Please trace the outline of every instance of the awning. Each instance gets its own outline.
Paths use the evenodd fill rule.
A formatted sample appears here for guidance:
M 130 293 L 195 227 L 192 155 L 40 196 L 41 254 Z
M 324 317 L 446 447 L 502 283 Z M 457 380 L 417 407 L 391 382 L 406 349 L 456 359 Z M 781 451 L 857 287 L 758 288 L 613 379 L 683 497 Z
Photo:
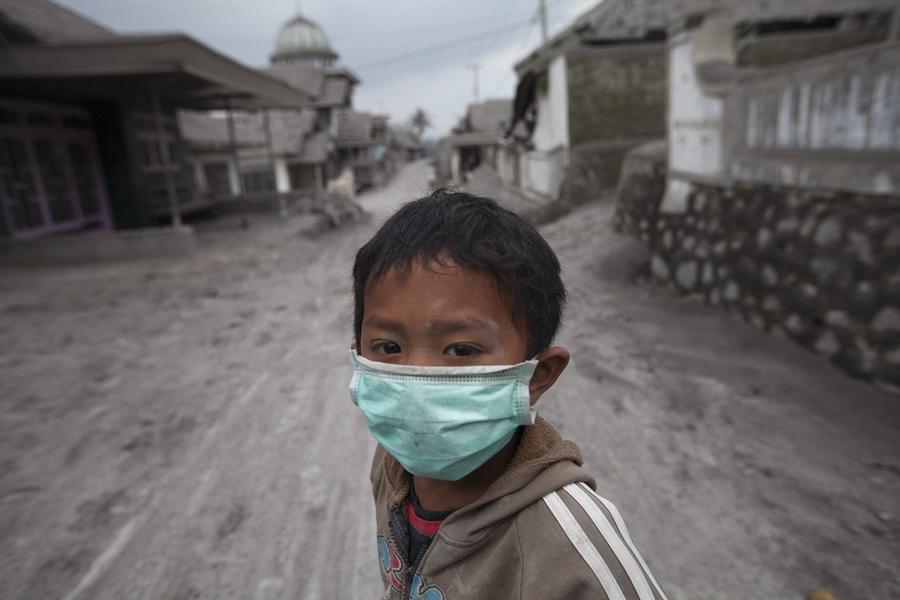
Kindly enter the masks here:
M 188 36 L 180 34 L 158 35 L 123 35 L 110 38 L 49 45 L 7 45 L 0 53 L 0 87 L 6 93 L 65 99 L 102 99 L 149 93 L 151 86 L 155 86 L 164 102 L 178 107 L 199 110 L 279 108 L 298 108 L 312 105 L 312 99 L 301 91 L 280 80 L 245 66 L 212 49 Z

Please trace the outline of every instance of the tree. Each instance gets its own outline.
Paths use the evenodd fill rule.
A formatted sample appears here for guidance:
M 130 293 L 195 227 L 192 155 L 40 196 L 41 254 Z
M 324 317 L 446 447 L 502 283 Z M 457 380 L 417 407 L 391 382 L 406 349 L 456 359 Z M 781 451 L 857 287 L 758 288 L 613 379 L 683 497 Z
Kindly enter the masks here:
M 418 137 L 421 138 L 425 130 L 432 126 L 430 119 L 426 112 L 421 108 L 417 108 L 410 120 L 410 124 Z

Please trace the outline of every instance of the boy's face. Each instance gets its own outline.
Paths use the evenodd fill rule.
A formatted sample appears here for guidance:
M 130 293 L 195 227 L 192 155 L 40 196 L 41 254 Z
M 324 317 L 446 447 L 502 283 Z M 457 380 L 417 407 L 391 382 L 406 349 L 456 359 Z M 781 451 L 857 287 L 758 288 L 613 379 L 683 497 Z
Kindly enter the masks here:
M 527 340 L 524 332 L 514 322 L 510 308 L 489 276 L 477 271 L 460 267 L 449 261 L 444 265 L 433 263 L 426 266 L 415 260 L 408 271 L 400 276 L 394 269 L 368 285 L 365 292 L 365 308 L 359 352 L 364 357 L 376 361 L 407 365 L 428 366 L 500 365 L 513 364 L 526 360 Z

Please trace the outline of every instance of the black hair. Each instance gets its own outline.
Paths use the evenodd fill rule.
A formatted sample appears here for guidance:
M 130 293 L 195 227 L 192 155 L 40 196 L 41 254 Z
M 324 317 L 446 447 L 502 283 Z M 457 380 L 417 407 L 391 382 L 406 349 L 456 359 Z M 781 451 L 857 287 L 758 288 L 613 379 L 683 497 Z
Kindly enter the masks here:
M 448 259 L 459 266 L 484 272 L 494 279 L 504 298 L 508 299 L 515 323 L 525 328 L 528 359 L 549 347 L 559 328 L 567 294 L 560 276 L 560 265 L 554 252 L 536 229 L 516 214 L 502 207 L 494 200 L 448 189 L 440 189 L 428 196 L 405 204 L 383 224 L 376 234 L 357 252 L 353 269 L 355 311 L 354 330 L 357 346 L 360 348 L 366 286 L 394 268 L 404 273 L 416 260 L 424 264 Z

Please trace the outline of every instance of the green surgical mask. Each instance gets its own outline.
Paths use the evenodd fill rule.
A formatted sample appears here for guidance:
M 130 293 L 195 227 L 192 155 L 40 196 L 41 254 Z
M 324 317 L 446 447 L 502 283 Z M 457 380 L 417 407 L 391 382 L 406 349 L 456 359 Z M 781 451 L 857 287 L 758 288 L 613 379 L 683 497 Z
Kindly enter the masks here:
M 511 440 L 519 426 L 533 424 L 536 414 L 530 404 L 529 383 L 538 361 L 534 360 L 507 366 L 430 367 L 397 365 L 367 360 L 351 350 L 354 372 L 350 386 L 351 398 L 366 418 L 369 430 L 378 443 L 399 461 L 404 468 L 414 475 L 436 479 L 457 481 L 485 463 Z

